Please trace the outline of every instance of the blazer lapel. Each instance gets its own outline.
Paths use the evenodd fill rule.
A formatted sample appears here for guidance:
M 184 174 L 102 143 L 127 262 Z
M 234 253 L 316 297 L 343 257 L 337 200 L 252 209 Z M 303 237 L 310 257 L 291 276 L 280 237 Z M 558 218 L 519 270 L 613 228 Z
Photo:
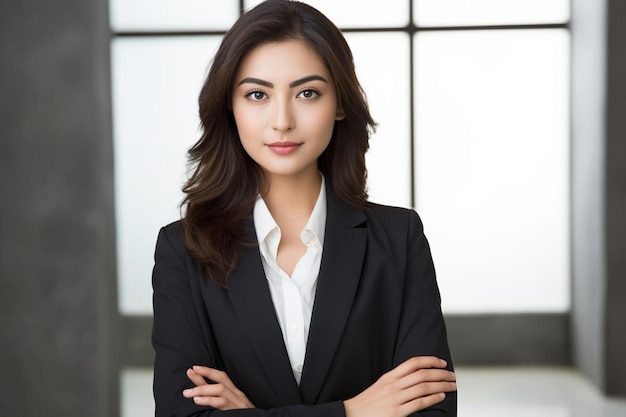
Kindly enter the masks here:
M 361 274 L 367 239 L 367 229 L 363 226 L 366 219 L 363 212 L 338 200 L 329 188 L 327 188 L 327 219 L 323 253 L 307 345 L 304 367 L 300 388 L 305 404 L 312 404 L 316 402 L 327 375 L 350 312 Z
M 277 396 L 284 405 L 301 403 L 302 399 L 291 369 L 290 363 L 265 276 L 258 247 L 256 246 L 244 252 L 236 269 L 229 278 L 229 284 L 228 293 L 237 316 L 249 338 L 267 375 L 268 382 L 272 385 Z M 252 218 L 249 223 L 249 229 L 252 233 L 256 242 Z

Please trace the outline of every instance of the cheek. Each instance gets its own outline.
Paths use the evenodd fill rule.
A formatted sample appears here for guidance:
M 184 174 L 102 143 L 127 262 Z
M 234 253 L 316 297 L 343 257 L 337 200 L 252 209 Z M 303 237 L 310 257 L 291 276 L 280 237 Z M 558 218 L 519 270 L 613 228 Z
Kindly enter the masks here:
M 246 140 L 249 137 L 250 133 L 255 131 L 255 124 L 258 123 L 258 119 L 249 114 L 245 112 L 240 112 L 234 111 L 234 117 L 235 121 L 237 130 L 242 141 Z
M 305 124 L 309 130 L 319 132 L 319 133 L 332 131 L 335 123 L 336 111 L 333 107 L 329 106 L 328 107 L 317 109 L 313 111 L 307 109 L 301 113 L 300 123 Z
M 320 114 L 313 122 L 313 124 L 321 137 L 323 137 L 326 141 L 330 141 L 334 129 L 335 123 L 335 111 L 331 112 L 325 112 L 324 114 Z

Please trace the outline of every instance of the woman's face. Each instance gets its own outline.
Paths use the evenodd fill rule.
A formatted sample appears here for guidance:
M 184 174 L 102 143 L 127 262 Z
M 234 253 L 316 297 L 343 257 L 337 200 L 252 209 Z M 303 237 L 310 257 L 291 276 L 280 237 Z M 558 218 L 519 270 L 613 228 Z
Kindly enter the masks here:
M 338 108 L 334 82 L 325 66 L 316 53 L 304 44 L 296 40 L 268 43 L 258 46 L 245 56 L 236 75 L 232 101 L 235 120 L 242 145 L 251 158 L 270 176 L 290 176 L 317 175 L 317 159 L 330 143 L 335 121 L 343 118 Z

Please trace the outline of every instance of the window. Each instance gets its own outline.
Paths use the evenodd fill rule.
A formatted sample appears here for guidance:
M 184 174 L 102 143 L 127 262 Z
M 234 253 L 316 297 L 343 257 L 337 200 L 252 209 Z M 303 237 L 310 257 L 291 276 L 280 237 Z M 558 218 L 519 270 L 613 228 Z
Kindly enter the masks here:
M 569 308 L 569 131 L 569 61 L 568 2 L 564 0 L 430 0 L 344 1 L 318 0 L 310 2 L 343 29 L 354 53 L 357 69 L 379 127 L 367 156 L 370 194 L 372 201 L 416 208 L 422 217 L 433 252 L 446 313 L 568 312 Z M 154 245 L 159 227 L 179 218 L 180 189 L 185 177 L 185 150 L 199 138 L 196 100 L 204 76 L 224 31 L 234 22 L 241 7 L 249 8 L 258 2 L 184 0 L 180 1 L 110 0 L 113 101 L 119 279 L 119 307 L 121 314 L 151 314 L 150 278 Z

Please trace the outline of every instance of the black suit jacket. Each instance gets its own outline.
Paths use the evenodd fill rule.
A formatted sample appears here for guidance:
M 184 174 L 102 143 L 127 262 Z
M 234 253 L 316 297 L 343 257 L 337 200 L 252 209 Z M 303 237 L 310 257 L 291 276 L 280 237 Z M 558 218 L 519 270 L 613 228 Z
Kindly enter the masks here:
M 225 290 L 214 285 L 187 253 L 179 221 L 161 229 L 157 242 L 153 275 L 154 322 L 152 340 L 155 351 L 154 388 L 157 416 L 251 416 L 341 417 L 345 415 L 342 401 L 356 395 L 372 384 L 383 374 L 412 356 L 433 355 L 443 358 L 452 366 L 432 260 L 420 219 L 414 211 L 371 204 L 369 210 L 359 210 L 342 202 L 328 188 L 327 197 L 327 220 L 323 252 L 300 387 L 295 381 L 264 273 L 258 246 L 245 251 Z M 222 412 L 198 406 L 182 396 L 183 389 L 193 386 L 184 373 L 194 364 L 222 368 L 255 405 L 256 409 Z M 442 403 L 416 414 L 420 416 L 456 416 L 456 393 L 449 393 Z M 250 219 L 249 232 L 256 241 L 253 223 Z

